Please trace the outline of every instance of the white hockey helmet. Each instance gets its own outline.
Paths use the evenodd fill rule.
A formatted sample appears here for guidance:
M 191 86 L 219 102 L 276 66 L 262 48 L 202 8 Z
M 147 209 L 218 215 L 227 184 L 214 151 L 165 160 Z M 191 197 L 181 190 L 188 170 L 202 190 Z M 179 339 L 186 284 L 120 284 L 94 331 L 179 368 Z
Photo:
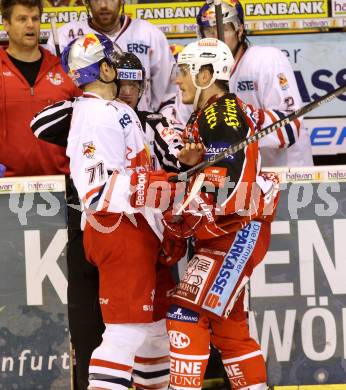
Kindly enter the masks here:
M 193 84 L 196 88 L 196 91 L 193 104 L 195 110 L 197 109 L 199 100 L 202 90 L 206 89 L 212 85 L 217 80 L 229 81 L 232 70 L 235 62 L 231 51 L 225 43 L 215 38 L 205 38 L 188 44 L 179 54 L 177 61 L 178 66 L 188 66 L 192 79 Z M 197 82 L 197 76 L 202 66 L 206 65 L 211 65 L 213 69 L 213 74 L 209 84 L 202 87 Z
M 188 65 L 195 86 L 198 87 L 195 83 L 196 81 L 196 77 L 203 65 L 211 65 L 213 68 L 213 76 L 210 85 L 216 80 L 222 80 L 229 81 L 232 70 L 235 62 L 231 51 L 225 43 L 215 38 L 203 38 L 203 39 L 190 43 L 179 53 L 177 61 L 178 65 Z

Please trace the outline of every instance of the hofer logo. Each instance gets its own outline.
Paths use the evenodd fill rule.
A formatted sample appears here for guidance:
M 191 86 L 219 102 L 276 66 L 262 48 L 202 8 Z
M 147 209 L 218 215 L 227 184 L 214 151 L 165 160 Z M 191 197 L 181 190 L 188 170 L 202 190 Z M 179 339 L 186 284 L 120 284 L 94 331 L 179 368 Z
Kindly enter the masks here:
M 168 333 L 170 341 L 170 344 L 174 347 L 178 349 L 182 349 L 185 348 L 190 345 L 190 338 L 185 334 L 181 332 L 177 331 L 170 330 Z

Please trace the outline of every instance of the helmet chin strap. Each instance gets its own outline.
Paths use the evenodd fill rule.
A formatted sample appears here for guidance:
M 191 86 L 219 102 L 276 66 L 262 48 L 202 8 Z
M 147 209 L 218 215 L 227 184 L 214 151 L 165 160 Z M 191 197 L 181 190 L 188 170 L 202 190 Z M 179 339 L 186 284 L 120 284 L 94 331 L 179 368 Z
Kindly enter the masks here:
M 198 104 L 202 90 L 202 88 L 200 87 L 196 87 L 196 91 L 194 99 L 193 104 L 194 111 L 197 111 L 198 107 Z
M 210 87 L 215 81 L 216 79 L 214 74 L 212 78 L 209 83 L 209 84 L 203 87 L 197 85 L 196 81 L 197 75 L 195 75 L 195 78 L 192 77 L 193 84 L 196 88 L 196 92 L 194 97 L 193 106 L 195 112 L 198 108 L 198 105 L 202 91 Z

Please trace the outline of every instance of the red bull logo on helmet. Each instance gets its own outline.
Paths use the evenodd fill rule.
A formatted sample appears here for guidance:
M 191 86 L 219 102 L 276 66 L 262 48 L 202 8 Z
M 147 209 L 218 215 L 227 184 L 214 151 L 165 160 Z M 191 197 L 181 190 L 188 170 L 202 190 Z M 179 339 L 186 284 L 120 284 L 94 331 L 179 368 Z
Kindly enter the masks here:
M 94 34 L 87 34 L 83 42 L 82 48 L 83 46 L 84 50 L 84 51 L 88 51 L 86 50 L 90 47 L 88 46 L 92 46 L 99 42 L 99 40 L 97 38 Z
M 205 13 L 204 11 L 201 17 L 203 22 L 206 21 L 208 21 L 210 19 L 215 19 L 215 11 L 209 8 L 210 9 L 205 10 Z

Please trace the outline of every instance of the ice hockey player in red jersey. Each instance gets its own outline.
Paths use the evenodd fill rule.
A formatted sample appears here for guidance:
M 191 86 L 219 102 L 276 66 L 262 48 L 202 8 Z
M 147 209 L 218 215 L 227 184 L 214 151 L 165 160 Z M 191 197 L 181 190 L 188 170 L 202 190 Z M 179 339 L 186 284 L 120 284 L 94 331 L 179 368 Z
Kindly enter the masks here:
M 167 327 L 170 338 L 170 387 L 176 390 L 201 389 L 211 344 L 221 352 L 223 363 L 233 390 L 266 390 L 266 369 L 260 346 L 250 337 L 244 305 L 245 286 L 257 264 L 261 262 L 268 249 L 270 237 L 270 227 L 278 200 L 278 180 L 274 174 L 261 172 L 261 162 L 258 144 L 254 143 L 226 158 L 221 162 L 204 170 L 204 182 L 200 192 L 194 196 L 190 194 L 189 203 L 180 215 L 175 207 L 165 213 L 166 233 L 178 238 L 193 236 L 195 240 L 195 254 L 187 265 L 184 275 L 173 295 L 173 303 L 167 315 Z M 234 94 L 228 92 L 228 83 L 234 60 L 231 51 L 225 43 L 211 37 L 188 44 L 178 56 L 179 71 L 176 82 L 182 93 L 182 101 L 186 104 L 193 104 L 195 110 L 188 122 L 184 137 L 187 143 L 177 157 L 185 168 L 194 165 L 207 158 L 211 158 L 231 145 L 252 135 L 261 128 L 271 123 L 274 113 L 256 109 L 244 103 Z

